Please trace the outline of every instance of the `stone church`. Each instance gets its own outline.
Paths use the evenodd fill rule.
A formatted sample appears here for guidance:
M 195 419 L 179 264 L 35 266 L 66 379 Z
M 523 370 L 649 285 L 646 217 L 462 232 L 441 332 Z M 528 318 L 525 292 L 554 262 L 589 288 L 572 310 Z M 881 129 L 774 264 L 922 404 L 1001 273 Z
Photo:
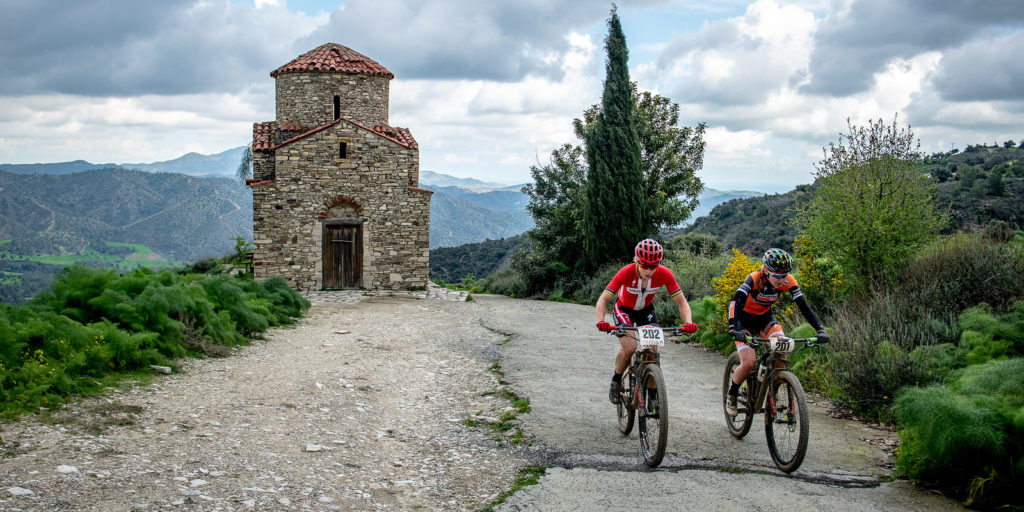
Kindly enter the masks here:
M 424 289 L 428 283 L 430 192 L 419 187 L 419 146 L 408 129 L 389 126 L 389 84 L 394 75 L 382 65 L 345 46 L 329 43 L 308 52 L 269 73 L 276 81 L 276 120 L 253 124 L 253 179 L 247 181 L 253 192 L 254 243 L 253 266 L 256 279 L 280 275 L 299 291 L 348 288 L 385 289 Z

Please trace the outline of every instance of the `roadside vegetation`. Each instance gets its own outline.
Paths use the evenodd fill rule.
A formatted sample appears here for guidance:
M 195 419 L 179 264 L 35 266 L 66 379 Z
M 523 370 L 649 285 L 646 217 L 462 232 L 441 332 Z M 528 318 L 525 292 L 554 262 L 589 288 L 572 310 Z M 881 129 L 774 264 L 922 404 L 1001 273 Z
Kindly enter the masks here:
M 897 121 L 853 125 L 826 149 L 814 172 L 815 184 L 798 186 L 792 193 L 729 201 L 715 208 L 709 218 L 681 231 L 674 226 L 692 210 L 685 190 L 699 190 L 699 179 L 685 172 L 675 174 L 691 186 L 670 189 L 681 195 L 679 203 L 657 203 L 657 198 L 676 197 L 653 176 L 671 176 L 673 169 L 660 164 L 685 162 L 689 170 L 699 169 L 703 150 L 699 126 L 685 137 L 677 130 L 676 158 L 650 158 L 641 166 L 648 186 L 648 211 L 676 206 L 675 224 L 644 219 L 638 235 L 658 238 L 666 248 L 664 264 L 675 273 L 701 329 L 694 340 L 724 353 L 735 349 L 724 318 L 729 299 L 747 274 L 761 267 L 760 256 L 768 247 L 783 247 L 796 258 L 795 277 L 833 336 L 831 345 L 797 354 L 792 363 L 805 386 L 831 399 L 836 408 L 862 418 L 895 425 L 902 441 L 895 454 L 896 474 L 944 492 L 977 509 L 1021 509 L 1024 504 L 1012 487 L 1024 477 L 1024 289 L 1018 284 L 1024 269 L 1024 171 L 1024 142 L 970 146 L 964 151 L 923 156 L 912 132 Z M 593 304 L 616 271 L 632 259 L 631 249 L 591 243 L 588 238 L 614 235 L 588 230 L 590 196 L 592 127 L 599 105 L 575 123 L 581 145 L 566 144 L 552 153 L 550 163 L 532 168 L 535 183 L 526 189 L 536 225 L 510 263 L 485 276 L 465 274 L 458 286 L 483 293 Z M 783 299 L 776 307 L 776 316 L 791 336 L 814 335 L 792 303 Z M 675 306 L 663 293 L 654 304 L 663 324 L 680 323 Z M 603 207 L 601 222 L 610 225 L 631 221 Z M 645 100 L 632 89 L 634 107 Z M 658 102 L 672 114 L 677 105 Z M 653 148 L 641 145 L 641 154 L 650 155 Z M 673 137 L 656 123 L 664 139 Z
M 59 272 L 53 285 L 21 306 L 0 304 L 0 420 L 10 420 L 23 414 L 57 406 L 72 397 L 97 393 L 112 382 L 149 373 L 151 365 L 174 368 L 179 358 L 227 355 L 232 347 L 245 344 L 270 327 L 293 323 L 309 306 L 309 302 L 290 288 L 282 277 L 256 281 L 247 274 L 207 274 L 184 270 L 138 268 L 121 274 L 114 270 L 70 266 Z

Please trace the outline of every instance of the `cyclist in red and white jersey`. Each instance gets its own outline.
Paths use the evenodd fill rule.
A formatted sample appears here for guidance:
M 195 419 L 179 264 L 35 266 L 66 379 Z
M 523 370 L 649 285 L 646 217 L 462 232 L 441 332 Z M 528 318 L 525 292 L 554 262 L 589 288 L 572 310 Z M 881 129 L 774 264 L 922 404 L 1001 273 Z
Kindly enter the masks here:
M 614 297 L 613 316 L 616 327 L 629 326 L 658 325 L 658 320 L 654 310 L 653 301 L 658 290 L 664 287 L 677 305 L 680 317 L 685 324 L 679 329 L 691 335 L 697 331 L 697 325 L 693 323 L 690 307 L 671 270 L 660 265 L 664 255 L 663 247 L 654 239 L 644 239 L 635 246 L 634 262 L 623 267 L 606 287 L 596 305 L 597 329 L 603 332 L 610 332 L 614 327 L 605 320 L 608 304 Z M 620 350 L 616 356 L 609 397 L 612 403 L 618 403 L 621 379 L 636 349 L 635 332 L 619 338 Z

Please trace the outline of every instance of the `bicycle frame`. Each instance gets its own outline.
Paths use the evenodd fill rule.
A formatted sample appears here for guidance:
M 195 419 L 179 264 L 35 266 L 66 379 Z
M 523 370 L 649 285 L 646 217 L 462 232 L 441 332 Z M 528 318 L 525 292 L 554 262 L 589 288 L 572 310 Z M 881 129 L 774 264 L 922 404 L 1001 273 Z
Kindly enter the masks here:
M 652 364 L 660 366 L 660 353 L 648 346 L 642 346 L 637 340 L 637 346 L 632 356 L 627 369 L 631 376 L 635 377 L 640 375 L 644 366 Z M 643 403 L 643 394 L 637 389 L 631 389 L 629 394 L 631 398 L 630 407 L 634 409 L 642 409 Z M 610 331 L 610 333 L 620 338 L 628 335 L 628 331 L 637 331 L 638 327 L 630 327 L 626 326 Z M 679 329 L 667 328 L 662 328 L 663 332 L 668 335 L 678 336 L 682 333 Z M 636 388 L 637 385 L 636 378 L 630 378 L 631 387 Z
M 649 467 L 657 467 L 661 462 L 665 454 L 669 423 L 668 402 L 665 380 L 660 367 L 660 354 L 654 347 L 664 344 L 665 335 L 681 335 L 681 330 L 672 328 L 667 329 L 654 326 L 639 327 L 621 327 L 610 332 L 619 337 L 627 336 L 627 331 L 633 330 L 638 334 L 633 337 L 637 343 L 622 379 L 628 380 L 628 386 L 620 390 L 617 408 L 620 434 L 629 435 L 634 423 L 634 416 L 637 423 L 642 456 Z
M 749 432 L 754 414 L 763 412 L 766 438 L 770 455 L 777 468 L 786 473 L 790 473 L 798 469 L 806 454 L 809 437 L 809 414 L 805 393 L 799 379 L 790 372 L 790 362 L 785 356 L 816 345 L 817 338 L 794 339 L 783 336 L 768 338 L 757 338 L 746 336 L 745 341 L 755 351 L 756 359 L 753 369 L 744 382 L 742 407 L 737 396 L 734 403 L 729 392 L 735 385 L 732 379 L 743 358 L 738 351 L 728 357 L 722 383 L 722 400 L 727 428 L 733 437 L 741 439 Z M 730 411 L 731 404 L 736 404 L 737 411 Z
M 747 344 L 756 351 L 764 349 L 758 357 L 754 367 L 746 379 L 752 395 L 754 397 L 753 404 L 748 404 L 752 409 L 749 414 L 756 414 L 763 411 L 769 386 L 763 384 L 771 382 L 776 372 L 789 370 L 791 364 L 788 358 L 780 357 L 786 352 L 777 352 L 769 348 L 772 338 L 757 338 L 747 336 Z M 817 346 L 817 337 L 795 339 L 786 337 L 777 337 L 795 343 L 804 343 L 800 348 L 791 352 L 796 353 L 810 347 Z M 762 367 L 765 367 L 764 376 L 760 376 Z M 780 362 L 783 367 L 776 367 Z

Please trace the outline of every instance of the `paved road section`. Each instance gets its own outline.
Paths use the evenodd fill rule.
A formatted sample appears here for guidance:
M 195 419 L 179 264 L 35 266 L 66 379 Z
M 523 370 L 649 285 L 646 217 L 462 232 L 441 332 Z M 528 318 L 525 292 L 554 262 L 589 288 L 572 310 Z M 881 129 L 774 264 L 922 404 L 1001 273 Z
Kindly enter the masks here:
M 489 295 L 474 295 L 477 304 L 491 313 L 482 315 L 487 328 L 510 336 L 510 341 L 500 347 L 500 363 L 506 379 L 517 393 L 530 399 L 532 413 L 520 416 L 524 431 L 532 438 L 539 464 L 552 466 L 538 485 L 527 487 L 509 498 L 497 510 L 579 511 L 619 509 L 636 506 L 644 510 L 781 510 L 792 511 L 861 510 L 966 510 L 955 501 L 892 479 L 887 455 L 882 447 L 894 434 L 855 421 L 834 419 L 822 407 L 812 404 L 809 450 L 801 468 L 789 476 L 776 469 L 768 452 L 761 415 L 756 416 L 750 432 L 743 440 L 734 439 L 726 430 L 720 398 L 725 357 L 696 346 L 670 343 L 663 347 L 662 367 L 668 385 L 670 423 L 667 455 L 661 466 L 652 472 L 643 463 L 635 431 L 626 438 L 617 431 L 615 407 L 606 398 L 614 356 L 619 347 L 615 337 L 595 330 L 593 307 L 542 301 L 524 301 Z

